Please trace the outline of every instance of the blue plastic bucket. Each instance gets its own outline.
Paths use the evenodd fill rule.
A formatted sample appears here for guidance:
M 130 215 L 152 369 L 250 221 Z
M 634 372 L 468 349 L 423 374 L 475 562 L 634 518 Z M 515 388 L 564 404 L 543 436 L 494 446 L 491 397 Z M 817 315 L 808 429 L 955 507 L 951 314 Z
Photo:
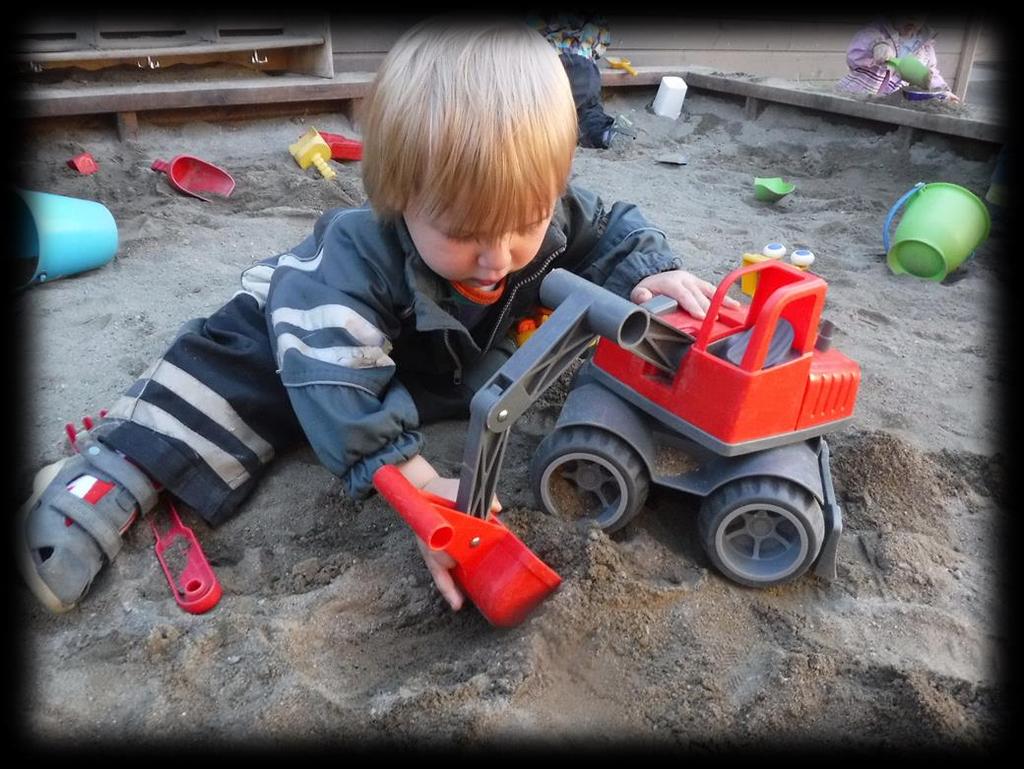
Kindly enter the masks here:
M 100 267 L 111 260 L 118 248 L 117 226 L 110 211 L 99 202 L 47 193 L 16 189 L 16 230 L 20 235 L 16 248 L 16 285 L 20 286 L 57 279 Z

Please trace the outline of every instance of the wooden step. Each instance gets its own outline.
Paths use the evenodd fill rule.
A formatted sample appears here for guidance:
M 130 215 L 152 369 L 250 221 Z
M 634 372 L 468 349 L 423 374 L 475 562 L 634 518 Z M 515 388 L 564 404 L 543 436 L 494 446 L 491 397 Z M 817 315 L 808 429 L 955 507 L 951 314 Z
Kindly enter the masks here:
M 137 47 L 120 49 L 116 48 L 84 50 L 44 51 L 12 53 L 14 60 L 48 64 L 60 62 L 74 64 L 100 60 L 133 60 L 149 58 L 168 58 L 233 52 L 316 46 L 322 46 L 326 39 L 322 36 L 298 37 L 285 36 L 270 38 L 236 38 L 228 42 L 215 42 L 163 47 Z
M 168 83 L 66 86 L 39 86 L 23 90 L 16 100 L 19 116 L 31 118 L 91 114 L 134 112 L 196 107 L 299 102 L 361 98 L 367 93 L 374 72 L 337 73 L 331 79 L 299 75 L 259 76 L 243 79 L 199 82 L 191 81 Z
M 63 85 L 30 86 L 17 93 L 15 117 L 37 118 L 110 113 L 122 114 L 161 110 L 279 104 L 361 99 L 366 95 L 374 76 L 374 72 L 338 72 L 331 79 L 288 73 L 275 76 L 263 75 L 233 80 L 67 86 Z M 637 76 L 601 65 L 601 78 L 603 87 L 653 87 L 669 74 L 682 77 L 691 88 L 746 97 L 748 118 L 755 118 L 764 102 L 773 102 L 897 125 L 909 130 L 925 130 L 989 142 L 1003 142 L 1006 135 L 1005 121 L 1000 116 L 968 110 L 966 114 L 945 114 L 881 104 L 827 92 L 807 90 L 775 79 L 725 76 L 709 68 L 649 66 L 636 67 Z
M 339 72 L 330 79 L 297 75 L 289 73 L 276 76 L 256 75 L 252 78 L 214 81 L 185 80 L 173 83 L 93 84 L 72 86 L 62 85 L 35 85 L 25 88 L 17 96 L 18 117 L 53 117 L 70 115 L 132 112 L 213 106 L 298 102 L 363 98 L 367 92 L 374 76 L 374 72 Z M 680 73 L 677 69 L 658 67 L 642 67 L 635 77 L 619 70 L 602 70 L 602 85 L 607 87 L 646 86 L 658 83 L 663 75 Z
M 166 69 L 177 64 L 232 63 L 250 67 L 256 71 L 283 71 L 325 77 L 333 76 L 331 36 L 328 17 L 247 16 L 243 18 L 220 16 L 201 18 L 171 12 L 166 15 L 139 17 L 93 15 L 73 18 L 54 15 L 34 19 L 16 31 L 11 42 L 11 56 L 21 69 L 36 72 L 65 69 L 73 67 L 93 71 L 121 65 L 137 66 L 143 69 Z

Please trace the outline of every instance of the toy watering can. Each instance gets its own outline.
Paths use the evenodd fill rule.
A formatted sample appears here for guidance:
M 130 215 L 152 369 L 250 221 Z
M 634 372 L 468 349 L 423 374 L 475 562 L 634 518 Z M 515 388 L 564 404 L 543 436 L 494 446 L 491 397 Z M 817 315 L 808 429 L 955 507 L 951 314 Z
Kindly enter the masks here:
M 887 263 L 894 274 L 907 273 L 923 278 L 940 281 L 963 263 L 988 236 L 991 222 L 987 207 L 978 197 L 963 187 L 949 183 L 917 183 L 895 203 L 888 213 L 883 230 L 883 242 L 887 255 Z M 890 242 L 889 230 L 895 216 L 905 206 L 905 210 Z
M 926 89 L 930 86 L 931 74 L 929 68 L 920 60 L 913 55 L 909 54 L 904 56 L 890 59 L 886 61 L 902 78 L 912 85 Z

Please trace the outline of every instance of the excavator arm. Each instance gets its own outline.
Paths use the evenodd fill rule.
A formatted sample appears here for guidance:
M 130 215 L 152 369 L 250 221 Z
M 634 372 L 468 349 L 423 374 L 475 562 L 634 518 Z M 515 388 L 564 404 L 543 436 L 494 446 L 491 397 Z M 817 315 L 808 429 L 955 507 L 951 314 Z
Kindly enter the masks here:
M 478 391 L 471 402 L 470 415 L 456 507 L 461 512 L 480 518 L 486 518 L 495 491 L 510 427 L 591 343 L 596 335 L 605 337 L 665 370 L 672 371 L 692 338 L 660 320 L 645 306 L 639 306 L 563 269 L 556 269 L 545 278 L 541 286 L 540 297 L 544 306 L 554 308 L 550 316 L 527 341 Z
M 451 576 L 485 617 L 494 625 L 508 627 L 518 624 L 562 581 L 558 574 L 535 555 L 494 516 L 489 513 L 511 424 L 558 378 L 598 334 L 664 368 L 679 357 L 691 339 L 685 335 L 672 336 L 650 311 L 564 270 L 556 269 L 541 283 L 540 300 L 554 311 L 533 335 L 476 393 L 469 408 L 471 413 L 456 505 L 414 487 L 393 464 L 380 467 L 373 477 L 376 488 L 431 551 L 443 551 L 454 561 Z

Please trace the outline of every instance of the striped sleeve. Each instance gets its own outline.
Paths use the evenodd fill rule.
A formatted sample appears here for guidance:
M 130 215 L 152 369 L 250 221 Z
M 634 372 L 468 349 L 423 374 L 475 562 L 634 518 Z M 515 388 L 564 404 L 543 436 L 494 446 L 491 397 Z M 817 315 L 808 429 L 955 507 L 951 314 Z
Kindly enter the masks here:
M 360 272 L 363 261 L 343 251 L 343 244 L 336 239 L 304 259 L 292 254 L 279 257 L 270 281 L 265 312 L 278 371 L 301 426 L 323 465 L 341 478 L 351 496 L 361 497 L 372 491 L 372 473 L 380 466 L 404 461 L 418 453 L 421 443 L 418 412 L 410 395 L 396 377 L 390 336 L 398 327 L 392 308 L 383 305 L 378 294 L 369 290 L 375 276 Z M 328 260 L 345 268 L 332 271 L 330 283 L 323 273 Z M 346 285 L 344 291 L 331 283 Z

